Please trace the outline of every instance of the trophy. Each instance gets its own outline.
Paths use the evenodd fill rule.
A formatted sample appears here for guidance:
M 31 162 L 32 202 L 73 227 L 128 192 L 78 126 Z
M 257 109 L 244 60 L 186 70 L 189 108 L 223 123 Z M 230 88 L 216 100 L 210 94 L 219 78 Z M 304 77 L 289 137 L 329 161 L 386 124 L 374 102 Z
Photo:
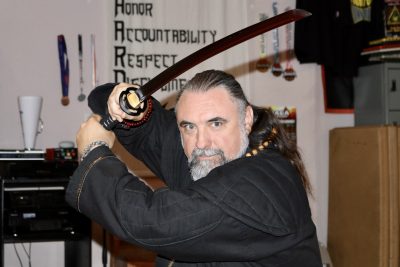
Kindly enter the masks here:
M 36 138 L 38 134 L 42 132 L 43 128 L 43 123 L 40 117 L 43 99 L 39 96 L 18 96 L 18 104 L 21 122 L 23 136 L 24 142 L 24 148 L 27 150 L 34 150 L 35 148 Z
M 397 41 L 400 40 L 400 1 L 398 0 L 385 0 L 384 20 L 385 24 L 385 37 L 393 38 L 397 40 Z

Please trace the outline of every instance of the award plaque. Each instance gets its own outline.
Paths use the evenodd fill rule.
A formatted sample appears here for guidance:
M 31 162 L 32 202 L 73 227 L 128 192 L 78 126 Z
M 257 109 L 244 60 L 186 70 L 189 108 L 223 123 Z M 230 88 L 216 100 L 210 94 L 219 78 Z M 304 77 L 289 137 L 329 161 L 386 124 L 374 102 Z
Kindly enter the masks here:
M 275 115 L 279 120 L 285 130 L 287 135 L 288 135 L 289 139 L 295 143 L 297 143 L 297 139 L 296 120 L 297 122 L 296 115 L 296 107 L 294 106 L 277 106 L 273 105 L 268 107 L 272 110 Z
M 384 20 L 385 30 L 385 36 L 388 37 L 396 37 L 400 39 L 400 0 L 385 0 Z

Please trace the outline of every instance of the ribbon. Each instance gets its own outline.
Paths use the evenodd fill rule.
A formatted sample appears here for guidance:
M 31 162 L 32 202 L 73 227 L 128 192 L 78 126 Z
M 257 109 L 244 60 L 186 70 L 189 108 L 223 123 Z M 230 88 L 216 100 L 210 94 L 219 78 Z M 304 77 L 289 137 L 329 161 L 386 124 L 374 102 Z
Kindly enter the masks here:
M 67 50 L 65 39 L 63 35 L 58 35 L 58 47 L 59 57 L 61 76 L 62 93 L 61 104 L 65 106 L 69 104 L 68 92 L 69 82 L 69 63 L 68 59 Z
M 288 23 L 287 25 L 286 23 L 286 42 L 287 46 L 286 55 L 286 67 L 283 73 L 283 78 L 288 81 L 293 81 L 296 77 L 296 73 L 291 63 L 292 58 L 294 58 L 294 54 L 292 42 L 292 23 Z M 287 8 L 284 10 L 287 11 L 291 9 Z
M 93 34 L 91 34 L 91 47 L 92 65 L 92 85 L 94 89 L 97 85 L 97 78 L 96 61 L 95 43 L 95 35 Z
M 280 63 L 279 48 L 279 35 L 278 28 L 275 28 L 272 33 L 273 33 L 273 43 L 274 57 L 274 61 L 271 70 L 273 75 L 278 77 L 279 76 L 281 75 L 283 71 L 282 67 Z M 274 16 L 277 16 L 278 12 L 278 8 L 277 7 L 278 4 L 275 0 L 272 4 L 272 7 Z
M 83 58 L 82 39 L 82 35 L 80 34 L 78 34 L 78 40 L 79 58 L 79 65 L 80 83 L 80 93 L 78 96 L 78 101 L 80 101 L 80 102 L 84 101 L 86 97 L 84 93 L 83 92 L 83 86 L 84 82 L 83 77 Z
M 262 33 L 260 36 L 260 55 L 258 60 L 256 63 L 256 69 L 260 71 L 261 72 L 265 72 L 269 70 L 270 64 L 267 58 L 266 45 L 265 39 L 266 35 L 266 33 Z M 259 14 L 260 18 L 260 21 L 263 21 L 267 19 L 268 17 L 265 13 L 261 13 Z

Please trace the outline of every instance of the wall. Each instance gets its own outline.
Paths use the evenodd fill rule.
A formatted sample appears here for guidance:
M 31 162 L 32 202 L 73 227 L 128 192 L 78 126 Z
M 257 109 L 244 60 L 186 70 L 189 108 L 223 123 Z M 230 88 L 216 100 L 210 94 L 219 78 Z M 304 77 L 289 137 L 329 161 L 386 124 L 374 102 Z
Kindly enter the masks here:
M 0 134 L 0 148 L 24 148 L 17 104 L 17 96 L 24 95 L 39 95 L 43 96 L 42 118 L 45 124 L 43 133 L 37 137 L 36 148 L 57 147 L 59 142 L 65 140 L 75 141 L 74 136 L 80 124 L 89 113 L 85 102 L 76 101 L 79 91 L 78 44 L 77 35 L 81 33 L 83 38 L 84 88 L 86 93 L 92 88 L 90 62 L 90 34 L 95 34 L 98 65 L 98 71 L 99 83 L 106 80 L 104 66 L 105 55 L 104 46 L 106 36 L 105 27 L 105 18 L 104 1 L 80 0 L 60 1 L 37 0 L 35 1 L 2 1 L 0 5 L 2 42 L 0 52 L 1 63 L 0 68 L 0 96 L 1 100 L 0 111 L 2 115 L 1 121 L 6 127 L 2 127 Z M 60 69 L 58 56 L 57 37 L 60 33 L 65 35 L 70 65 L 70 105 L 62 106 L 60 101 L 61 95 Z
M 104 67 L 106 58 L 105 43 L 106 34 L 105 30 L 105 0 L 101 1 L 89 0 L 37 0 L 33 1 L 0 1 L 0 31 L 1 35 L 0 56 L 0 123 L 0 148 L 22 149 L 24 146 L 17 104 L 17 97 L 21 95 L 39 95 L 43 97 L 42 118 L 44 122 L 44 130 L 37 138 L 36 147 L 42 149 L 50 147 L 58 147 L 59 142 L 65 140 L 75 141 L 75 135 L 80 124 L 90 113 L 85 102 L 77 102 L 79 91 L 78 44 L 77 35 L 82 33 L 83 41 L 83 52 L 85 92 L 89 91 L 91 87 L 90 50 L 90 34 L 95 34 L 99 84 L 107 81 Z M 63 266 L 64 252 L 63 242 L 32 243 L 32 266 L 41 266 L 46 267 Z M 57 37 L 60 33 L 65 35 L 70 65 L 70 96 L 71 102 L 69 106 L 62 106 L 60 102 L 61 94 L 60 69 L 58 56 Z M 5 267 L 20 267 L 13 245 L 5 245 Z M 101 249 L 97 242 L 93 242 L 93 266 L 101 266 Z M 28 266 L 23 248 L 18 243 L 17 248 L 25 266 Z
M 95 34 L 96 38 L 97 68 L 98 82 L 103 83 L 109 81 L 106 68 L 109 55 L 106 46 L 107 37 L 106 24 L 109 15 L 106 9 L 108 0 L 56 0 L 12 1 L 0 1 L 0 30 L 1 34 L 0 59 L 0 137 L 0 148 L 24 148 L 17 104 L 17 97 L 21 95 L 43 95 L 42 118 L 44 122 L 44 131 L 37 138 L 37 148 L 57 147 L 60 141 L 68 140 L 74 141 L 76 132 L 80 124 L 90 113 L 85 102 L 78 102 L 79 86 L 78 50 L 77 34 L 83 34 L 83 66 L 85 85 L 84 90 L 87 95 L 92 86 L 90 60 L 90 34 Z M 273 76 L 269 73 L 261 73 L 251 68 L 247 78 L 250 89 L 246 89 L 252 102 L 258 105 L 287 105 L 296 106 L 298 119 L 298 140 L 314 189 L 314 197 L 310 201 L 320 240 L 326 244 L 327 222 L 328 177 L 328 135 L 331 128 L 342 126 L 353 125 L 353 114 L 337 115 L 324 113 L 322 88 L 319 65 L 311 64 L 299 64 L 294 60 L 294 67 L 297 72 L 297 77 L 292 83 Z M 59 33 L 66 36 L 70 65 L 70 106 L 60 105 L 61 92 L 60 73 L 56 37 Z M 32 266 L 62 266 L 63 250 L 62 242 L 32 244 Z M 260 10 L 267 10 L 272 17 L 272 0 L 248 0 L 249 5 L 248 16 L 248 25 L 258 21 Z M 12 245 L 6 245 L 6 267 L 20 266 Z M 250 63 L 254 65 L 259 53 L 259 43 L 257 39 L 249 42 Z M 93 246 L 93 267 L 101 266 L 101 248 L 95 240 Z M 287 6 L 294 6 L 295 0 L 279 0 L 280 13 Z M 272 57 L 272 44 L 268 53 Z M 281 34 L 281 44 L 284 44 L 283 34 Z

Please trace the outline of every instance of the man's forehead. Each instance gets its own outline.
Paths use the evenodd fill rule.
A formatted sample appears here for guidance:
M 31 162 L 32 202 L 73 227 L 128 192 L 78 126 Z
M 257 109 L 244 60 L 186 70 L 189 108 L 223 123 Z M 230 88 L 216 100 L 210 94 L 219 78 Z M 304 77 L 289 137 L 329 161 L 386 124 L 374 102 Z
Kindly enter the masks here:
M 185 104 L 189 104 L 186 102 L 192 103 L 197 101 L 201 101 L 208 100 L 211 102 L 212 100 L 225 101 L 233 103 L 233 101 L 229 93 L 226 88 L 225 88 L 221 86 L 217 87 L 214 87 L 207 90 L 192 90 L 184 91 L 181 96 L 177 104 L 181 103 Z
M 207 90 L 209 91 L 185 91 L 182 95 L 177 104 L 177 115 L 189 115 L 186 113 L 194 113 L 217 112 L 223 112 L 232 111 L 233 108 L 235 108 L 235 104 L 228 92 L 223 88 L 217 87 Z

